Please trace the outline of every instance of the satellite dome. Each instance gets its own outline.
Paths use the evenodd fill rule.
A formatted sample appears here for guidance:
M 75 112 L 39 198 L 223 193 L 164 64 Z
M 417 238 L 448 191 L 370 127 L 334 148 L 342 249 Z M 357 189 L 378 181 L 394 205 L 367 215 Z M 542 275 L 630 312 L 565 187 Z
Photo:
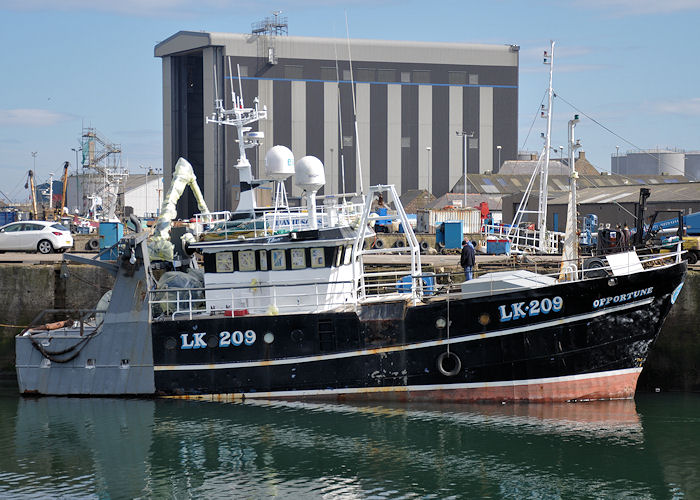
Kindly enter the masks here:
M 325 178 L 324 167 L 321 161 L 317 158 L 313 156 L 305 156 L 298 161 L 296 165 L 295 184 L 299 187 L 308 191 L 316 191 L 325 185 Z
M 292 151 L 284 146 L 278 145 L 271 148 L 267 153 L 265 157 L 265 174 L 267 178 L 274 180 L 283 181 L 295 173 L 294 158 Z

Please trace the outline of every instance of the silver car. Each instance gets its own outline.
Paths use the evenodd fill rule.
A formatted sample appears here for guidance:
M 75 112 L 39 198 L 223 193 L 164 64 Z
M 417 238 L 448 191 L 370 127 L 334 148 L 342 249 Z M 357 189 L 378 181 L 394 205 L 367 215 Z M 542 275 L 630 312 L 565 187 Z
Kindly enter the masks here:
M 0 228 L 0 251 L 33 251 L 47 254 L 55 251 L 62 252 L 73 246 L 73 239 L 69 230 L 62 225 L 52 221 L 22 221 L 8 224 Z

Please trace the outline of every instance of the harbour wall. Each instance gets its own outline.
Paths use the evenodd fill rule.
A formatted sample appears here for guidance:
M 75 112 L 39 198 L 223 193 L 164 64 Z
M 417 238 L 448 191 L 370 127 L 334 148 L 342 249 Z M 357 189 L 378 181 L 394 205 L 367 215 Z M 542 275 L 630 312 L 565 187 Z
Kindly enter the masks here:
M 113 275 L 97 267 L 70 263 L 58 264 L 18 264 L 0 264 L 0 296 L 3 302 L 0 308 L 0 373 L 8 378 L 14 376 L 14 337 L 44 309 L 94 309 L 100 297 L 113 286 Z M 644 391 L 687 391 L 700 392 L 700 272 L 690 271 L 676 303 L 665 323 L 658 341 L 654 346 L 639 380 L 638 389 Z M 459 272 L 459 268 L 444 268 L 444 271 Z

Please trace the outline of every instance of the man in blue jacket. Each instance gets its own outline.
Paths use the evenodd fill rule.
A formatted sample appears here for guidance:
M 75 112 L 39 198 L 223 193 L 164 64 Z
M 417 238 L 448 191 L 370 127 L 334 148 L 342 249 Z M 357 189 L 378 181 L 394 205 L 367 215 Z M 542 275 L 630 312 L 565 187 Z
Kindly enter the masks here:
M 460 259 L 460 265 L 464 268 L 465 276 L 465 281 L 468 281 L 472 279 L 472 270 L 475 263 L 475 250 L 471 243 L 463 239 L 462 243 L 462 247 Z

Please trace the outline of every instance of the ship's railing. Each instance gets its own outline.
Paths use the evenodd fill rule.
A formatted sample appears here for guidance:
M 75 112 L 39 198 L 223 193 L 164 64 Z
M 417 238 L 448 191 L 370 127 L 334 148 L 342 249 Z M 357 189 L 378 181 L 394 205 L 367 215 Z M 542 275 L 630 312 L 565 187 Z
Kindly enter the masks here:
M 542 253 L 539 244 L 539 231 L 521 226 L 515 226 L 492 224 L 485 224 L 482 228 L 482 234 L 485 239 L 501 239 L 510 241 L 511 252 Z M 554 254 L 559 252 L 565 234 L 561 232 L 551 231 L 546 231 L 545 253 L 550 254 Z
M 312 281 L 281 283 L 262 283 L 192 288 L 175 288 L 149 291 L 149 304 L 153 318 L 170 319 L 194 318 L 205 315 L 246 316 L 310 313 L 341 309 L 354 310 L 366 301 L 409 299 L 419 289 L 423 300 L 439 298 L 449 294 L 463 298 L 506 293 L 524 288 L 516 286 L 504 288 L 501 283 L 497 289 L 472 291 L 462 288 L 461 273 L 424 273 L 412 276 L 408 270 L 367 272 L 362 283 L 357 287 L 353 281 L 333 282 L 330 287 L 328 281 Z M 595 268 L 581 269 L 571 265 L 572 272 L 567 276 L 569 281 L 597 279 L 603 277 L 613 279 L 626 271 L 618 266 L 603 265 Z M 644 269 L 678 263 L 682 251 L 642 256 L 638 261 Z M 562 279 L 561 271 L 549 273 L 537 273 L 554 279 L 540 284 L 533 282 L 532 286 L 548 286 Z M 487 278 L 491 273 L 477 274 L 476 278 Z M 359 286 L 364 288 L 359 292 Z
M 307 229 L 309 228 L 309 215 L 306 207 L 291 207 L 273 211 L 265 212 L 263 216 L 264 226 L 265 233 L 289 232 Z M 326 228 L 352 225 L 358 221 L 362 213 L 363 204 L 359 203 L 347 203 L 343 204 L 319 205 L 316 210 L 317 228 Z
M 308 212 L 306 207 L 281 207 L 281 208 L 265 210 L 260 216 L 252 219 L 231 220 L 233 213 L 229 211 L 212 212 L 208 214 L 194 214 L 194 234 L 198 240 L 203 233 L 215 233 L 217 237 L 225 239 L 236 239 L 240 235 L 245 233 L 254 237 L 303 230 L 309 228 Z M 349 226 L 357 223 L 362 215 L 363 203 L 334 203 L 330 201 L 328 205 L 318 205 L 316 213 L 318 228 Z M 333 197 L 331 201 L 337 201 Z
M 202 232 L 219 224 L 225 223 L 230 220 L 232 213 L 229 211 L 219 211 L 217 212 L 211 212 L 207 214 L 198 213 L 194 215 L 195 222 L 194 233 L 198 239 Z
M 158 289 L 149 291 L 149 302 L 152 318 L 165 317 L 172 319 L 186 317 L 190 319 L 196 316 L 204 315 L 253 316 L 304 312 L 315 313 L 343 307 L 356 305 L 356 294 L 351 281 L 337 281 L 330 284 L 326 281 L 306 281 L 287 283 L 262 283 L 203 287 L 197 288 L 178 288 Z

